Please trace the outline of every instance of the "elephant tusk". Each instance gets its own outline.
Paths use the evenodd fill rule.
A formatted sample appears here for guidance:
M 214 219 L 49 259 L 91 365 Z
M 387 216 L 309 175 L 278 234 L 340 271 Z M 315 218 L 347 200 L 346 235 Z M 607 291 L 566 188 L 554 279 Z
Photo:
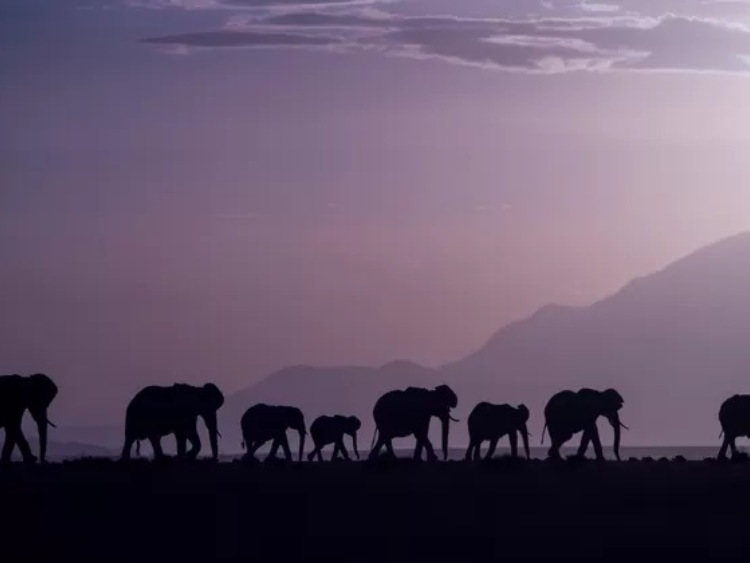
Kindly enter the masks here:
M 448 415 L 448 417 L 451 421 L 455 422 L 459 422 L 459 419 L 457 419 L 450 415 Z

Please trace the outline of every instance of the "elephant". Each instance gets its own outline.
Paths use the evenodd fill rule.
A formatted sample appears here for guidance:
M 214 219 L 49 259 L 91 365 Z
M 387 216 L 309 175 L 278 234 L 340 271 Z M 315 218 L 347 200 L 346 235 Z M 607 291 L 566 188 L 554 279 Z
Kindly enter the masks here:
M 421 460 L 422 449 L 426 449 L 428 460 L 435 461 L 437 457 L 428 437 L 429 426 L 432 416 L 437 417 L 442 422 L 442 442 L 443 458 L 447 460 L 449 427 L 450 421 L 459 422 L 449 414 L 451 410 L 457 406 L 458 399 L 452 389 L 446 385 L 440 385 L 431 390 L 414 387 L 386 392 L 377 401 L 372 412 L 376 427 L 369 459 L 376 459 L 382 447 L 386 447 L 388 452 L 392 457 L 396 457 L 392 445 L 393 438 L 414 435 L 416 439 L 414 459 Z
M 517 445 L 517 433 L 521 435 L 527 459 L 530 459 L 529 443 L 528 439 L 529 435 L 526 424 L 530 415 L 529 409 L 523 404 L 514 407 L 508 404 L 494 404 L 487 402 L 479 402 L 468 416 L 468 427 L 470 443 L 465 456 L 466 460 L 479 460 L 482 441 L 490 440 L 489 449 L 484 459 L 491 459 L 495 451 L 498 440 L 508 434 L 511 449 L 512 458 L 518 458 Z
M 616 459 L 620 460 L 619 452 L 621 428 L 628 429 L 620 420 L 618 413 L 624 403 L 622 396 L 614 388 L 601 391 L 583 388 L 576 392 L 568 390 L 559 392 L 551 397 L 544 409 L 545 423 L 544 429 L 549 431 L 552 444 L 548 452 L 549 458 L 560 459 L 559 448 L 576 433 L 583 431 L 581 442 L 577 454 L 578 458 L 584 456 L 590 442 L 593 442 L 596 458 L 600 461 L 604 460 L 602 449 L 596 422 L 599 416 L 605 416 L 614 429 L 614 441 L 613 448 Z M 545 436 L 543 430 L 542 443 Z
M 201 449 L 201 443 L 197 430 L 197 418 L 202 418 L 208 431 L 213 461 L 218 460 L 218 432 L 217 414 L 224 402 L 224 395 L 214 383 L 208 383 L 200 387 L 181 383 L 168 386 L 148 386 L 140 390 L 131 400 L 126 410 L 125 441 L 121 456 L 121 460 L 129 460 L 132 444 L 136 442 L 136 453 L 140 453 L 140 440 L 148 439 L 152 446 L 155 459 L 165 458 L 161 445 L 161 437 L 171 434 L 175 435 L 178 458 L 195 459 Z M 186 452 L 186 444 L 189 440 L 191 446 L 190 450 Z
M 320 461 L 323 461 L 322 448 L 329 444 L 336 444 L 331 459 L 335 460 L 340 452 L 348 462 L 350 458 L 343 442 L 344 435 L 351 435 L 353 444 L 353 450 L 357 458 L 360 458 L 357 446 L 357 432 L 361 426 L 361 420 L 355 416 L 348 416 L 336 415 L 334 416 L 321 416 L 315 419 L 310 427 L 310 434 L 315 447 L 313 451 L 308 454 L 308 461 L 312 461 L 317 456 Z
M 741 395 L 735 394 L 724 401 L 720 407 L 718 416 L 724 437 L 723 442 L 718 455 L 718 459 L 725 460 L 726 458 L 727 449 L 731 447 L 732 457 L 738 457 L 738 452 L 735 443 L 737 437 L 750 437 L 750 395 Z
M 13 450 L 17 445 L 24 462 L 33 463 L 37 461 L 22 431 L 22 422 L 24 413 L 27 409 L 37 425 L 39 440 L 39 461 L 44 464 L 46 459 L 48 426 L 56 427 L 48 418 L 48 408 L 58 393 L 58 387 L 48 375 L 41 373 L 37 373 L 26 377 L 17 374 L 0 376 L 0 427 L 5 428 L 5 439 L 0 460 L 4 463 L 10 462 Z
M 306 431 L 305 421 L 302 411 L 295 407 L 260 403 L 252 406 L 245 411 L 240 421 L 243 439 L 242 446 L 247 448 L 246 459 L 253 458 L 256 451 L 269 440 L 273 439 L 272 447 L 269 453 L 268 459 L 274 459 L 278 448 L 282 447 L 287 461 L 292 461 L 292 456 L 286 434 L 287 429 L 293 429 L 299 433 L 299 461 L 302 461 Z

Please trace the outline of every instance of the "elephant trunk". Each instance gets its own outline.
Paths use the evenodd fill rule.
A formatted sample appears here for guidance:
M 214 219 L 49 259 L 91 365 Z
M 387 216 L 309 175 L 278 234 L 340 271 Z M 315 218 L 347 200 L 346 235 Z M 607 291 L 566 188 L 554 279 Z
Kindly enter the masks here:
M 48 433 L 47 429 L 48 425 L 46 419 L 37 422 L 39 438 L 40 450 L 40 462 L 44 463 L 46 459 L 47 441 L 47 437 Z
M 529 433 L 527 429 L 525 422 L 521 427 L 520 431 L 523 442 L 526 458 L 530 460 L 529 437 Z
M 304 448 L 306 433 L 304 429 L 305 428 L 300 428 L 299 431 L 299 460 L 301 463 L 303 456 Z
M 619 450 L 620 446 L 621 430 L 621 423 L 618 414 L 614 413 L 609 419 L 614 431 L 614 442 L 613 446 L 614 454 L 617 460 L 620 461 L 620 454 Z
M 47 442 L 48 434 L 48 426 L 51 425 L 47 417 L 47 412 L 46 408 L 31 410 L 32 417 L 36 422 L 38 431 L 40 452 L 40 462 L 44 463 L 46 459 Z
M 447 413 L 441 418 L 442 426 L 442 447 L 444 460 L 447 460 L 448 454 L 448 440 L 449 432 L 450 418 Z
M 203 418 L 208 431 L 212 457 L 214 460 L 218 460 L 218 434 L 217 413 L 214 411 L 204 414 Z
M 358 451 L 357 444 L 357 433 L 355 432 L 351 434 L 352 437 L 353 449 L 357 459 L 360 459 L 360 455 Z

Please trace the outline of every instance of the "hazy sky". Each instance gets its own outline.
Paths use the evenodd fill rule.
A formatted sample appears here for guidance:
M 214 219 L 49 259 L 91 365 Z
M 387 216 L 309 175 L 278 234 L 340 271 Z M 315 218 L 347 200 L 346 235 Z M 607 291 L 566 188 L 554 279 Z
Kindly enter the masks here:
M 698 247 L 750 227 L 750 0 L 622 0 L 616 3 L 573 0 L 402 0 L 386 1 L 204 0 L 0 0 L 0 373 L 48 372 L 64 387 L 55 410 L 68 421 L 118 421 L 128 399 L 145 383 L 216 381 L 229 393 L 289 364 L 378 364 L 401 357 L 436 365 L 475 350 L 495 329 L 548 303 L 586 304 Z

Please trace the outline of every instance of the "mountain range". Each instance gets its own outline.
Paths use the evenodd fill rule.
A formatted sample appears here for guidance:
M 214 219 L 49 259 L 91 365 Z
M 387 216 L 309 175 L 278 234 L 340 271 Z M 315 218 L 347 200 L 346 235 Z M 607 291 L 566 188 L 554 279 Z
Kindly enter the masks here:
M 557 391 L 582 387 L 617 388 L 626 401 L 620 416 L 632 431 L 624 433 L 622 446 L 717 445 L 720 430 L 716 414 L 723 399 L 732 394 L 750 392 L 750 233 L 742 233 L 700 249 L 647 276 L 636 278 L 611 296 L 585 307 L 546 305 L 528 318 L 502 327 L 472 354 L 434 369 L 401 359 L 378 367 L 352 366 L 297 366 L 281 369 L 255 385 L 230 396 L 220 412 L 221 448 L 224 453 L 240 452 L 239 417 L 255 402 L 296 405 L 304 411 L 308 424 L 320 414 L 352 414 L 361 417 L 360 449 L 368 447 L 373 433 L 372 408 L 378 397 L 387 390 L 415 385 L 430 388 L 445 382 L 455 390 L 460 400 L 454 415 L 462 421 L 452 426 L 451 446 L 467 444 L 466 419 L 474 405 L 480 401 L 524 403 L 531 409 L 530 429 L 536 446 L 542 434 L 544 403 Z M 611 443 L 611 431 L 601 424 L 603 443 Z M 438 424 L 432 424 L 432 434 L 437 443 Z M 411 446 L 412 440 L 402 440 L 396 447 Z

